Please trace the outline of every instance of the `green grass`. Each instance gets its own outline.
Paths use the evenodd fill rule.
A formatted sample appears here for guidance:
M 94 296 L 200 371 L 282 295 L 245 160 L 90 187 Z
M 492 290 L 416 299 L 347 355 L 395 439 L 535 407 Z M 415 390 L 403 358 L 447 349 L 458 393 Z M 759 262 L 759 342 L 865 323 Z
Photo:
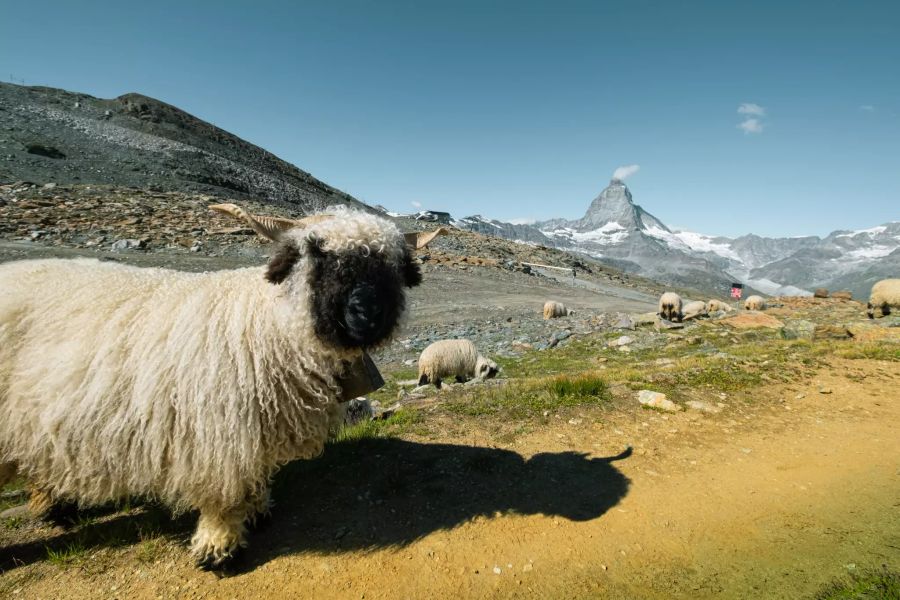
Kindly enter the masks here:
M 396 412 L 386 419 L 372 420 L 363 421 L 356 424 L 343 426 L 334 437 L 334 442 L 355 441 L 371 438 L 399 436 L 408 433 L 417 433 L 427 436 L 428 430 L 424 428 L 422 416 L 416 409 L 401 409 Z
M 74 542 L 59 549 L 46 548 L 48 562 L 60 567 L 64 567 L 69 566 L 75 563 L 85 556 L 86 550 L 82 543 Z
M 455 414 L 476 417 L 492 415 L 515 419 L 525 419 L 537 416 L 542 416 L 544 411 L 552 411 L 564 407 L 591 405 L 601 405 L 608 402 L 611 398 L 608 386 L 599 373 L 579 373 L 571 375 L 562 375 L 548 378 L 530 379 L 510 382 L 503 385 L 477 389 L 465 394 L 455 394 L 449 398 L 445 406 L 448 411 Z
M 840 348 L 835 351 L 835 355 L 842 358 L 851 359 L 868 359 L 892 361 L 900 361 L 900 345 L 896 344 L 871 342 L 847 347 Z
M 162 558 L 165 552 L 165 541 L 160 535 L 145 535 L 142 531 L 141 536 L 141 540 L 136 549 L 136 559 L 140 562 L 146 564 L 153 563 Z
M 891 570 L 883 569 L 863 570 L 835 580 L 820 591 L 814 596 L 815 600 L 900 600 L 900 574 Z
M 598 376 L 590 374 L 583 374 L 574 377 L 566 376 L 557 377 L 551 380 L 546 386 L 551 395 L 562 399 L 566 398 L 591 399 L 602 397 L 608 394 L 608 386 L 605 381 Z

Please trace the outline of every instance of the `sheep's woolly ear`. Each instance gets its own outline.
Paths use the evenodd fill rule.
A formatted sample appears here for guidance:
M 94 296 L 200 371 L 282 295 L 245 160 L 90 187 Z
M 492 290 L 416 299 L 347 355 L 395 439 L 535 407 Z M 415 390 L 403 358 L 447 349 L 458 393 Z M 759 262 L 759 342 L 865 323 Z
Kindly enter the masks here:
M 288 276 L 301 255 L 299 249 L 293 243 L 287 243 L 280 247 L 268 264 L 265 277 L 270 283 L 279 284 L 283 282 Z

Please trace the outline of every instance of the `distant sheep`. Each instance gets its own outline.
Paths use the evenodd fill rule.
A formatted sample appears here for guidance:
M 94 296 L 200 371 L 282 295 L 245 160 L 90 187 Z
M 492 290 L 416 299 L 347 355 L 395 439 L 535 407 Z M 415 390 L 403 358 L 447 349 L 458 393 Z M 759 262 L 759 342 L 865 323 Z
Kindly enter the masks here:
M 300 221 L 253 219 L 254 228 L 281 242 L 267 266 L 192 274 L 159 268 L 141 268 L 92 260 L 32 260 L 0 264 L 0 477 L 0 486 L 18 471 L 28 478 L 38 505 L 64 501 L 95 505 L 130 496 L 153 497 L 177 512 L 199 509 L 199 522 L 191 543 L 192 554 L 202 566 L 218 566 L 245 544 L 245 522 L 268 510 L 268 483 L 280 464 L 321 454 L 340 398 L 346 366 L 391 336 L 405 307 L 404 288 L 419 284 L 421 276 L 404 236 L 392 222 L 365 213 L 337 207 L 330 216 L 320 215 Z
M 682 309 L 682 321 L 690 320 L 708 316 L 708 313 L 706 303 L 702 301 L 693 301 L 684 305 Z
M 677 293 L 671 292 L 667 292 L 662 294 L 659 300 L 658 311 L 659 316 L 666 320 L 674 322 L 682 322 L 682 299 Z
M 707 302 L 706 307 L 708 312 L 727 312 L 732 310 L 731 306 L 725 302 L 715 299 L 711 299 Z
M 472 342 L 467 339 L 437 341 L 425 348 L 418 360 L 419 385 L 433 384 L 440 389 L 442 379 L 448 377 L 455 377 L 458 383 L 474 377 L 481 379 L 492 378 L 498 373 L 499 369 L 495 362 L 480 355 Z
M 767 305 L 765 300 L 761 296 L 755 295 L 751 295 L 745 300 L 744 307 L 747 310 L 756 310 L 758 311 L 765 310 Z
M 548 301 L 544 304 L 543 311 L 543 317 L 545 320 L 567 316 L 575 314 L 575 311 L 568 308 L 562 303 L 555 301 Z
M 867 314 L 869 318 L 875 318 L 875 312 L 880 311 L 882 317 L 891 314 L 891 309 L 900 308 L 900 279 L 885 279 L 874 284 L 871 290 L 870 298 L 867 307 Z

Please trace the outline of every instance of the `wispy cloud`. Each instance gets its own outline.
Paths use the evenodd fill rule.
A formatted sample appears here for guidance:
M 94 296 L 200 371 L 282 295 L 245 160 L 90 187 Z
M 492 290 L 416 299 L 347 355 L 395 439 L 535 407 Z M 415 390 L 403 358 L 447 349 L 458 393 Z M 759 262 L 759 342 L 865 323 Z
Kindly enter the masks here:
M 748 118 L 743 121 L 737 125 L 738 128 L 744 131 L 745 134 L 757 134 L 762 132 L 764 128 L 763 123 L 759 119 L 753 118 Z
M 741 103 L 737 109 L 737 113 L 743 116 L 741 121 L 736 127 L 740 129 L 746 134 L 760 134 L 766 126 L 762 119 L 766 114 L 766 110 L 764 107 L 754 103 Z
M 866 104 L 865 105 L 861 105 L 859 106 L 859 110 L 866 112 L 872 112 L 876 111 L 875 106 Z
M 521 218 L 513 218 L 508 222 L 514 225 L 530 225 L 536 222 L 536 218 L 519 217 Z
M 421 208 L 422 206 L 421 202 L 415 201 L 411 201 L 411 205 L 416 208 Z
M 764 107 L 754 103 L 743 103 L 738 106 L 737 113 L 744 115 L 751 115 L 761 117 L 766 115 L 766 111 Z
M 632 164 L 618 167 L 614 172 L 611 178 L 621 181 L 634 174 L 640 170 L 640 166 L 636 164 Z

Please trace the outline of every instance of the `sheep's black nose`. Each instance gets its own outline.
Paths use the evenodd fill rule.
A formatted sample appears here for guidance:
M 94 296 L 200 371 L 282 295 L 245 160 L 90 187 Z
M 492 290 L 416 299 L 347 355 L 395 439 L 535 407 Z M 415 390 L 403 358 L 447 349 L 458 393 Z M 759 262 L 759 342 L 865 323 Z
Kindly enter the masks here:
M 360 346 L 374 345 L 384 339 L 390 332 L 394 324 L 389 322 L 391 312 L 386 304 L 387 296 L 374 285 L 366 283 L 355 286 L 348 296 L 344 314 L 344 318 L 347 334 Z

